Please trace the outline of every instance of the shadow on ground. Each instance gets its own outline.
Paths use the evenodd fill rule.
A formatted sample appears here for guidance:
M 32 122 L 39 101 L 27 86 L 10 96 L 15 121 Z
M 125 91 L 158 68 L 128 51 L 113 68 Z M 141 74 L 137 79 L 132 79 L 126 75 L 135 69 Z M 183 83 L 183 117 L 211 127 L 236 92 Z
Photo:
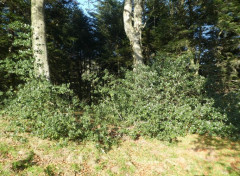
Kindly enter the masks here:
M 195 141 L 193 142 L 196 147 L 193 149 L 196 150 L 212 149 L 217 150 L 228 149 L 238 151 L 240 156 L 240 141 L 233 141 L 229 139 L 225 139 L 218 137 L 203 135 L 199 135 Z

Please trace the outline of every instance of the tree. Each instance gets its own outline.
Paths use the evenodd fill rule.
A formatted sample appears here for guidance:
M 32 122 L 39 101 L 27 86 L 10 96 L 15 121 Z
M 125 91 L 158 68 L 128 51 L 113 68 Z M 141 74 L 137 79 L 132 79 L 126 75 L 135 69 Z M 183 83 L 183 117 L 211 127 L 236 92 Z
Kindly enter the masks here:
M 47 54 L 46 35 L 45 29 L 44 12 L 44 0 L 31 0 L 31 16 L 32 36 L 32 43 L 33 55 L 35 59 L 34 65 L 36 76 L 38 77 L 42 76 L 49 80 L 50 80 L 50 74 L 48 60 Z
M 143 64 L 143 56 L 142 51 L 141 36 L 143 27 L 142 20 L 142 15 L 143 11 L 142 4 L 143 3 L 142 0 L 125 0 L 124 6 L 123 17 L 124 23 L 124 27 L 126 34 L 130 41 L 131 47 L 132 45 L 133 55 L 133 63 L 134 67 L 136 67 L 140 64 Z M 133 17 L 132 15 L 133 13 Z
M 238 91 L 240 87 L 240 44 L 239 46 L 240 28 L 239 26 L 240 22 L 240 3 L 238 0 L 234 0 L 228 1 L 220 0 L 218 1 L 214 1 L 215 8 L 217 9 L 216 12 L 217 19 L 215 25 L 215 43 L 214 47 L 215 55 L 217 62 L 216 64 L 221 74 L 219 76 L 221 79 L 222 85 L 225 92 L 234 91 Z
M 1 1 L 0 4 L 0 57 L 0 95 L 6 100 L 7 97 L 9 97 L 11 90 L 16 90 L 19 84 L 23 84 L 29 78 L 32 73 L 32 57 L 31 46 L 30 23 L 30 1 L 23 0 L 13 1 Z M 0 98 L 1 105 L 5 101 Z
M 131 50 L 131 46 L 129 45 L 129 41 L 125 33 L 124 28 L 122 15 L 123 9 L 123 3 L 116 0 L 105 0 L 103 1 L 99 1 L 96 7 L 96 13 L 93 13 L 94 21 L 96 30 L 98 49 L 98 60 L 97 58 L 98 63 L 103 69 L 107 68 L 111 73 L 115 73 L 119 75 L 121 66 L 127 68 L 132 66 L 131 57 L 132 57 Z
M 74 91 L 81 99 L 89 97 L 89 82 L 82 79 L 82 74 L 89 71 L 93 69 L 94 61 L 98 58 L 97 54 L 101 52 L 98 50 L 96 42 L 97 38 L 95 34 L 94 22 L 87 16 L 84 13 L 79 7 L 79 5 L 74 1 L 54 0 L 49 0 L 45 2 L 45 20 L 47 36 L 47 44 L 49 65 L 51 72 L 51 83 L 57 85 L 66 84 L 70 84 L 70 88 L 74 90 Z

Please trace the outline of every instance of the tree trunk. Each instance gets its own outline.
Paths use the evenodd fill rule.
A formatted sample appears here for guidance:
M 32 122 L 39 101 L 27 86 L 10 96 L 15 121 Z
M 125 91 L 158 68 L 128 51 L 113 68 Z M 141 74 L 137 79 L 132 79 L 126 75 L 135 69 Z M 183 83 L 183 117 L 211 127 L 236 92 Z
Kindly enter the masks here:
M 35 59 L 34 65 L 35 73 L 37 77 L 44 77 L 49 80 L 50 80 L 50 74 L 48 60 L 47 54 L 46 37 L 45 29 L 44 12 L 44 0 L 31 0 L 31 16 L 32 36 L 32 43 L 33 55 Z
M 135 69 L 139 64 L 143 64 L 143 59 L 141 41 L 141 37 L 143 25 L 142 22 L 142 14 L 143 10 L 142 5 L 142 0 L 125 0 L 124 7 L 123 16 L 124 24 L 124 28 L 127 36 L 130 41 L 131 47 L 132 45 L 133 55 L 133 63 Z M 132 15 L 133 13 L 133 17 Z

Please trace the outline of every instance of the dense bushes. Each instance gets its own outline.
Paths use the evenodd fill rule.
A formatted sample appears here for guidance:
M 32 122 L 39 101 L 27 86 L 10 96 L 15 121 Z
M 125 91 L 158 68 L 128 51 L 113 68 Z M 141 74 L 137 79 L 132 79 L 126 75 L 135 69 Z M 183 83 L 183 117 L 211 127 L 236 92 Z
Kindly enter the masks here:
M 33 77 L 33 64 L 34 60 L 32 56 L 31 43 L 31 32 L 30 34 L 31 29 L 30 25 L 17 21 L 9 23 L 6 27 L 7 31 L 12 31 L 7 36 L 7 41 L 6 43 L 10 42 L 10 45 L 6 51 L 5 49 L 6 55 L 2 55 L 0 59 L 0 108 L 7 102 L 9 97 L 11 97 L 12 93 L 18 85 L 23 83 Z M 4 53 L 4 51 L 0 51 L 3 53 Z
M 45 80 L 35 79 L 28 82 L 24 85 L 20 85 L 17 93 L 12 93 L 11 101 L 10 102 L 1 113 L 8 117 L 12 122 L 12 126 L 16 129 L 17 132 L 29 132 L 34 134 L 43 138 L 57 139 L 78 140 L 82 141 L 84 139 L 96 141 L 103 148 L 109 147 L 114 142 L 117 136 L 113 136 L 110 141 L 110 135 L 111 131 L 108 131 L 108 127 L 104 125 L 104 122 L 94 118 L 91 119 L 90 116 L 84 116 L 80 118 L 74 113 L 81 107 L 78 99 L 67 85 L 56 86 Z
M 9 105 L 5 109 L 6 113 L 9 117 L 13 117 L 14 124 L 18 126 L 18 130 L 29 131 L 43 137 L 49 137 L 53 139 L 57 139 L 61 137 L 75 138 L 79 136 L 77 128 L 79 128 L 73 115 L 74 110 L 74 106 L 78 103 L 77 99 L 74 97 L 72 91 L 69 90 L 68 86 L 55 86 L 51 85 L 48 81 L 40 80 L 32 80 L 23 86 L 19 86 L 19 90 Z
M 226 114 L 228 118 L 228 122 L 227 123 L 232 125 L 234 130 L 231 130 L 232 133 L 236 135 L 237 134 L 239 138 L 240 132 L 240 90 L 237 90 L 235 91 L 228 92 L 226 93 L 210 92 L 212 94 L 208 95 L 211 96 L 214 100 L 214 107 L 217 107 L 221 113 Z
M 215 106 L 214 99 L 208 98 L 204 88 L 205 78 L 194 74 L 189 68 L 187 56 L 183 56 L 178 58 L 162 57 L 157 60 L 152 66 L 141 66 L 135 72 L 127 70 L 124 78 L 117 78 L 111 75 L 106 71 L 102 78 L 91 76 L 92 85 L 96 88 L 93 95 L 97 95 L 96 101 L 90 105 L 82 105 L 83 115 L 76 117 L 74 114 L 79 103 L 67 86 L 53 86 L 49 82 L 36 80 L 26 83 L 23 87 L 19 87 L 16 97 L 5 110 L 9 117 L 13 117 L 14 124 L 18 126 L 20 130 L 30 131 L 43 137 L 48 137 L 53 139 L 66 138 L 74 140 L 81 140 L 86 139 L 98 141 L 101 146 L 108 147 L 124 134 L 129 135 L 135 138 L 142 135 L 170 141 L 181 135 L 188 133 L 227 135 L 231 135 L 231 131 L 235 128 L 229 122 L 226 114 L 222 113 Z
M 92 105 L 90 109 L 95 118 L 103 119 L 110 124 L 115 126 L 133 136 L 145 135 L 165 140 L 171 140 L 180 135 L 188 133 L 213 134 L 219 134 L 226 135 L 230 126 L 226 126 L 227 116 L 217 111 L 219 110 L 213 107 L 214 100 L 207 97 L 204 88 L 205 79 L 203 77 L 194 75 L 188 68 L 187 56 L 177 58 L 159 58 L 151 67 L 147 66 L 142 66 L 135 72 L 130 71 L 126 72 L 125 79 L 116 79 L 108 75 L 108 72 L 104 77 L 104 84 L 98 87 L 97 93 L 102 94 L 102 100 L 96 105 Z

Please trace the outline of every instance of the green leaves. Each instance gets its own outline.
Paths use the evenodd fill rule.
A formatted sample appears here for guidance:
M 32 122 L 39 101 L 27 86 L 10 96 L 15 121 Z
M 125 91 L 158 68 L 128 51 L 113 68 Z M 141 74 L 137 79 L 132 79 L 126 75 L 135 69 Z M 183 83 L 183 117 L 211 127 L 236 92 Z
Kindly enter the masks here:
M 9 50 L 10 50 L 10 52 L 7 57 L 3 60 L 0 61 L 0 70 L 4 72 L 5 71 L 6 72 L 6 76 L 9 76 L 13 74 L 19 77 L 17 78 L 21 80 L 26 80 L 30 77 L 31 71 L 33 68 L 33 61 L 31 49 L 31 45 L 30 26 L 19 21 L 15 21 L 9 24 L 8 24 L 7 28 L 12 31 L 14 31 L 13 33 L 9 33 L 9 37 L 14 39 L 12 45 Z
M 92 105 L 91 109 L 88 113 L 94 114 L 94 119 L 102 119 L 101 123 L 107 124 L 112 126 L 119 127 L 127 130 L 118 130 L 119 133 L 123 132 L 133 136 L 145 135 L 164 140 L 171 140 L 180 135 L 183 135 L 189 132 L 223 134 L 224 129 L 229 128 L 226 124 L 227 120 L 226 115 L 220 113 L 213 107 L 214 103 L 213 99 L 208 98 L 204 92 L 205 79 L 203 77 L 194 75 L 194 72 L 188 71 L 188 55 L 177 58 L 163 57 L 158 58 L 152 66 L 142 66 L 137 72 L 127 71 L 124 79 L 112 78 L 107 71 L 104 77 L 104 85 L 100 84 L 97 90 L 102 97 L 97 105 Z
M 40 80 L 34 80 L 27 82 L 24 86 L 20 86 L 15 99 L 14 98 L 6 109 L 9 116 L 13 118 L 13 125 L 19 126 L 18 130 L 30 131 L 36 134 L 45 138 L 60 139 L 58 138 L 65 137 L 71 139 L 79 137 L 78 129 L 75 117 L 74 116 L 74 108 L 79 104 L 72 92 L 67 85 L 57 86 L 53 86 L 48 81 Z
M 15 98 L 3 112 L 12 118 L 12 121 L 18 131 L 25 131 L 33 133 L 44 138 L 74 140 L 90 140 L 98 142 L 96 146 L 108 151 L 112 145 L 117 143 L 118 139 L 123 135 L 127 135 L 137 138 L 142 135 L 164 140 L 172 141 L 178 136 L 184 135 L 188 133 L 209 134 L 215 134 L 225 136 L 232 135 L 236 128 L 228 122 L 230 122 L 225 112 L 220 111 L 214 107 L 216 102 L 212 99 L 207 97 L 204 87 L 206 79 L 189 70 L 188 55 L 176 58 L 159 56 L 152 66 L 142 66 L 135 72 L 131 71 L 127 71 L 123 78 L 117 78 L 105 70 L 103 77 L 100 78 L 93 74 L 86 76 L 87 80 L 91 81 L 95 88 L 94 95 L 95 96 L 94 103 L 90 105 L 82 104 L 82 109 L 80 115 L 75 114 L 76 108 L 79 108 L 79 102 L 67 85 L 57 86 L 51 85 L 48 81 L 40 80 L 34 80 L 27 82 L 24 86 L 20 86 Z
M 33 60 L 31 48 L 31 39 L 30 26 L 20 21 L 14 21 L 9 23 L 4 27 L 7 29 L 8 33 L 8 40 L 10 45 L 8 49 L 6 50 L 7 52 L 6 56 L 0 59 L 0 89 L 4 92 L 3 96 L 0 96 L 0 102 L 4 104 L 7 101 L 12 98 L 12 97 L 8 95 L 10 91 L 14 91 L 17 86 L 33 78 Z

